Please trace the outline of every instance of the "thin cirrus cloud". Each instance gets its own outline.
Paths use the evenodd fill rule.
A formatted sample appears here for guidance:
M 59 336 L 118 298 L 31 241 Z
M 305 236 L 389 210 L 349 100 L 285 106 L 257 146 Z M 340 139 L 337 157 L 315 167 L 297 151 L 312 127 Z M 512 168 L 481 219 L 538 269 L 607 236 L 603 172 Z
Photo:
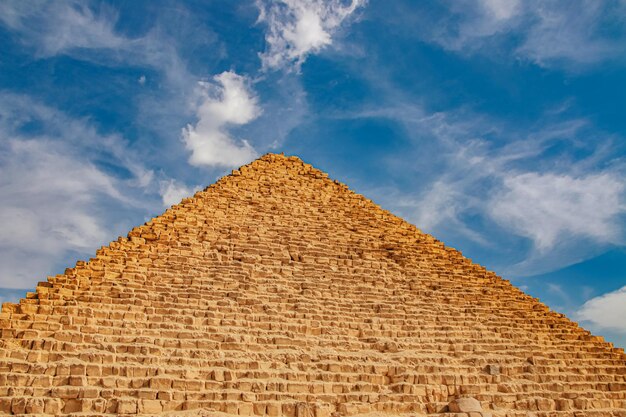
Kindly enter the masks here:
M 258 21 L 267 24 L 266 40 L 267 46 L 266 51 L 260 54 L 264 69 L 294 69 L 298 70 L 309 54 L 318 52 L 332 43 L 332 36 L 340 28 L 341 24 L 359 8 L 365 4 L 365 0 L 352 0 L 348 2 L 337 0 L 283 0 L 276 2 L 264 0 L 257 0 L 257 6 L 260 12 Z
M 508 175 L 503 178 L 503 189 L 495 197 L 490 205 L 491 216 L 503 225 L 521 235 L 530 238 L 538 251 L 546 251 L 552 248 L 563 236 L 576 235 L 587 237 L 600 242 L 619 244 L 623 234 L 615 226 L 619 215 L 626 212 L 626 208 L 620 201 L 623 197 L 626 184 L 613 174 L 609 173 L 591 174 L 579 177 L 563 174 L 530 172 L 514 175 Z
M 22 34 L 22 42 L 28 45 L 36 47 L 37 55 L 41 57 L 53 56 L 77 48 L 119 48 L 125 45 L 128 40 L 115 34 L 114 27 L 116 16 L 112 9 L 102 7 L 98 15 L 82 2 L 72 1 L 43 1 L 36 4 L 14 1 L 0 2 L 0 20 L 12 30 Z
M 96 8 L 90 7 L 88 3 L 70 0 L 50 1 L 43 0 L 35 5 L 16 1 L 0 2 L 0 23 L 10 30 L 36 59 L 47 59 L 62 55 L 104 67 L 134 67 L 155 71 L 158 75 L 159 91 L 145 91 L 146 96 L 137 97 L 140 113 L 139 118 L 147 128 L 153 128 L 151 134 L 176 138 L 175 132 L 162 133 L 164 127 L 178 122 L 189 115 L 178 109 L 186 109 L 185 102 L 193 93 L 198 78 L 190 72 L 185 61 L 178 53 L 180 44 L 187 44 L 191 35 L 177 28 L 173 29 L 160 21 L 144 33 L 136 37 L 127 37 L 116 30 L 118 15 L 114 9 L 103 4 Z M 193 36 L 202 35 L 202 43 L 216 43 L 215 35 L 210 30 Z M 148 77 L 143 73 L 137 80 L 144 88 Z M 216 56 L 220 55 L 220 46 L 216 45 Z M 154 94 L 158 94 L 158 100 L 154 100 Z
M 73 119 L 59 111 L 32 100 L 25 96 L 3 93 L 0 97 L 0 221 L 3 226 L 0 230 L 0 287 L 17 288 L 31 287 L 39 279 L 52 272 L 59 261 L 71 253 L 83 253 L 123 232 L 127 226 L 122 218 L 145 212 L 151 202 L 137 200 L 133 195 L 149 190 L 153 173 L 128 155 L 120 137 L 99 135 L 86 121 Z M 101 165 L 117 164 L 128 174 L 122 179 L 103 168 Z
M 584 132 L 584 125 L 576 120 L 529 133 L 517 132 L 516 135 L 527 136 L 524 141 L 513 141 L 503 148 L 493 148 L 480 139 L 467 140 L 463 134 L 453 140 L 447 135 L 448 146 L 454 146 L 456 150 L 449 154 L 448 169 L 419 200 L 428 202 L 417 204 L 420 220 L 427 213 L 438 213 L 426 218 L 434 230 L 447 223 L 456 224 L 459 231 L 479 244 L 484 244 L 480 234 L 463 220 L 468 213 L 478 213 L 508 232 L 530 240 L 531 247 L 524 260 L 508 268 L 511 274 L 530 275 L 562 267 L 593 255 L 581 242 L 593 242 L 592 248 L 624 243 L 624 231 L 617 227 L 619 217 L 626 213 L 624 202 L 626 186 L 619 167 L 604 171 L 592 165 L 596 155 L 590 156 L 591 166 L 584 160 L 574 163 L 568 168 L 548 168 L 541 165 L 532 170 L 529 161 L 540 159 L 546 150 L 566 137 L 573 142 Z M 461 131 L 454 126 L 438 128 L 436 134 L 457 135 Z M 432 198 L 442 186 L 445 191 L 440 198 Z M 468 132 L 480 137 L 480 131 Z M 461 123 L 466 129 L 472 123 Z
M 456 238 L 462 237 L 492 251 L 498 251 L 498 238 L 509 242 L 512 235 L 528 241 L 529 245 L 519 248 L 524 257 L 514 264 L 500 265 L 501 270 L 513 275 L 524 276 L 555 270 L 594 256 L 599 248 L 623 244 L 626 237 L 619 220 L 626 212 L 626 183 L 623 178 L 624 164 L 614 160 L 607 168 L 605 159 L 607 147 L 611 148 L 611 140 L 595 131 L 596 145 L 583 141 L 593 127 L 584 119 L 553 121 L 547 115 L 545 121 L 531 129 L 512 126 L 503 121 L 467 111 L 453 111 L 430 114 L 420 107 L 394 95 L 397 108 L 392 106 L 349 114 L 348 117 L 391 118 L 403 124 L 408 132 L 414 132 L 418 148 L 426 144 L 437 149 L 428 160 L 414 164 L 435 164 L 430 178 L 421 175 L 420 187 L 415 193 L 381 191 L 379 198 L 425 231 L 439 235 L 449 233 Z M 561 149 L 559 166 L 545 164 L 546 153 Z M 571 153 L 590 152 L 586 158 L 570 159 Z M 393 169 L 410 170 L 414 167 L 394 164 Z M 415 157 L 418 162 L 422 156 L 416 153 Z M 471 219 L 481 218 L 478 224 Z
M 71 252 L 82 252 L 93 247 L 96 242 L 104 243 L 112 234 L 108 221 L 113 220 L 98 208 L 106 202 L 115 201 L 124 207 L 128 202 L 117 188 L 116 180 L 86 161 L 79 161 L 68 155 L 64 149 L 51 141 L 35 140 L 16 140 L 3 138 L 1 147 L 0 174 L 0 221 L 3 226 L 0 230 L 0 287 L 21 288 L 33 286 L 35 282 L 50 273 L 60 258 Z
M 510 18 L 515 15 L 518 11 L 520 6 L 520 0 L 483 0 L 479 3 L 484 9 L 484 10 L 492 15 L 494 19 L 499 20 L 506 20 Z
M 424 34 L 428 39 L 446 48 L 463 54 L 480 53 L 491 54 L 497 51 L 503 51 L 517 58 L 528 60 L 542 67 L 563 66 L 570 68 L 586 66 L 620 56 L 624 51 L 623 42 L 618 41 L 626 36 L 626 26 L 623 21 L 613 16 L 622 16 L 625 8 L 623 3 L 609 0 L 540 1 L 498 0 L 463 0 L 446 3 L 450 13 L 443 20 L 436 20 Z M 611 27 L 614 33 L 607 35 L 606 27 Z

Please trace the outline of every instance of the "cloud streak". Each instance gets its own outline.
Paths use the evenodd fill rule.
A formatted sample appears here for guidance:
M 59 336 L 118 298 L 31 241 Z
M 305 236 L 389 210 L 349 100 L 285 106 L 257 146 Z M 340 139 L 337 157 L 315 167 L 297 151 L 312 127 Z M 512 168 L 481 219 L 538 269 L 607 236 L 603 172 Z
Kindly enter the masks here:
M 32 3 L 10 1 L 0 3 L 0 20 L 12 30 L 21 34 L 23 43 L 36 47 L 38 57 L 49 57 L 79 48 L 97 49 L 102 48 L 118 48 L 123 46 L 127 40 L 115 34 L 114 27 L 117 16 L 111 8 L 103 7 L 96 13 L 82 2 L 74 1 L 47 1 Z
M 528 172 L 504 176 L 502 190 L 493 197 L 490 206 L 490 213 L 493 218 L 505 227 L 531 239 L 539 252 L 548 251 L 564 237 L 577 235 L 590 238 L 600 242 L 619 244 L 622 237 L 619 229 L 614 226 L 618 223 L 618 216 L 626 211 L 620 200 L 623 198 L 626 184 L 613 174 L 609 173 L 591 174 L 579 177 L 562 174 Z
M 422 219 L 425 212 L 438 213 L 426 217 L 432 231 L 447 224 L 477 243 L 486 245 L 485 232 L 493 239 L 497 237 L 496 224 L 504 233 L 529 239 L 532 245 L 530 251 L 522 262 L 509 267 L 509 274 L 529 275 L 543 272 L 575 262 L 594 253 L 586 249 L 588 243 L 593 243 L 592 248 L 622 243 L 626 240 L 619 218 L 626 213 L 626 183 L 622 174 L 624 167 L 600 168 L 602 157 L 602 146 L 598 146 L 590 156 L 574 163 L 557 166 L 540 163 L 548 150 L 561 146 L 563 161 L 567 160 L 567 149 L 579 141 L 587 132 L 585 123 L 577 120 L 546 126 L 536 131 L 512 131 L 494 121 L 487 123 L 478 116 L 473 123 L 451 115 L 422 119 L 431 125 L 425 126 L 447 151 L 444 173 L 416 199 L 417 219 Z M 495 135 L 500 140 L 510 135 L 524 140 L 506 139 L 506 146 L 500 146 L 482 137 Z M 495 224 L 490 227 L 484 221 L 479 223 L 481 231 L 473 230 L 468 219 L 477 216 Z
M 87 122 L 70 118 L 63 113 L 39 103 L 26 96 L 0 94 L 0 222 L 3 226 L 0 231 L 0 287 L 21 288 L 32 286 L 55 269 L 68 254 L 81 255 L 93 252 L 97 246 L 107 243 L 150 211 L 151 198 L 143 194 L 151 189 L 153 173 L 127 155 L 125 144 L 120 137 L 99 135 Z M 117 176 L 104 167 L 116 166 L 127 174 L 123 177 Z
M 578 68 L 619 57 L 624 51 L 623 40 L 626 36 L 626 26 L 623 21 L 613 16 L 623 16 L 624 3 L 610 0 L 541 1 L 537 0 L 524 1 L 486 0 L 447 1 L 448 13 L 433 23 L 428 22 L 423 36 L 447 49 L 463 54 L 479 53 L 488 55 L 502 52 L 516 58 L 527 60 L 544 67 L 555 67 Z M 611 36 L 607 36 L 606 26 L 614 28 Z
M 401 123 L 414 141 L 413 163 L 402 166 L 402 160 L 411 158 L 409 150 L 400 162 L 394 159 L 390 169 L 401 170 L 406 174 L 420 167 L 414 193 L 373 190 L 388 205 L 426 231 L 439 236 L 466 239 L 501 257 L 516 256 L 513 262 L 502 265 L 490 265 L 512 275 L 532 275 L 557 269 L 585 259 L 612 245 L 622 245 L 626 240 L 626 235 L 620 220 L 626 213 L 626 185 L 623 162 L 606 160 L 612 139 L 593 130 L 589 122 L 583 119 L 552 121 L 549 114 L 536 126 L 529 128 L 512 126 L 502 121 L 464 110 L 431 113 L 403 98 L 401 94 L 392 93 L 391 106 L 353 113 L 344 117 L 387 118 Z M 592 143 L 585 139 L 593 135 Z

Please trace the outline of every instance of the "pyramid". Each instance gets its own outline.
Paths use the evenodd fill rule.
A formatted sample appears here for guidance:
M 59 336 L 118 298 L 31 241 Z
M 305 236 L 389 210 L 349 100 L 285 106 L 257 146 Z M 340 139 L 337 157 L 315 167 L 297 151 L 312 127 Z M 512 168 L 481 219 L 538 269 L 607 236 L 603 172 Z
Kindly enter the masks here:
M 0 414 L 31 415 L 126 415 L 213 416 L 238 415 L 305 417 L 421 415 L 469 417 L 488 416 L 626 416 L 626 356 L 619 350 L 468 259 L 297 158 L 269 154 L 236 171 L 97 252 L 96 257 L 42 283 L 17 304 L 4 303 L 0 317 Z

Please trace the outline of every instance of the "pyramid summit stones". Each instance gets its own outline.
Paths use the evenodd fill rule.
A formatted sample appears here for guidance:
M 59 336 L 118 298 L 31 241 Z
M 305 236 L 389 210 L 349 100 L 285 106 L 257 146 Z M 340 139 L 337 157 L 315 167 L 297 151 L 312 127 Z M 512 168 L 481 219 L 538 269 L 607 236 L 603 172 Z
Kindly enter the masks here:
M 236 171 L 97 252 L 96 257 L 42 283 L 17 304 L 3 304 L 0 320 L 0 414 L 29 415 L 234 415 L 320 417 L 360 415 L 509 416 L 626 416 L 626 356 L 620 351 L 468 259 L 297 158 L 269 154 Z

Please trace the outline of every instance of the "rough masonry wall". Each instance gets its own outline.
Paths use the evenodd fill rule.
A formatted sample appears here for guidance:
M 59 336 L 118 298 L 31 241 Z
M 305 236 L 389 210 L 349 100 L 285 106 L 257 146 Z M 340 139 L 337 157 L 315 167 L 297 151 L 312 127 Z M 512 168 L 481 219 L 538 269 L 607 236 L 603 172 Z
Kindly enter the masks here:
M 626 356 L 620 351 L 466 258 L 296 158 L 269 154 L 191 197 L 98 252 L 96 257 L 44 282 L 18 304 L 5 304 L 0 315 L 0 414 L 156 415 L 160 413 L 210 415 L 212 411 L 236 415 L 315 417 L 369 413 L 422 414 L 456 412 L 455 416 L 626 416 Z M 480 401 L 475 412 L 453 400 L 470 396 Z

